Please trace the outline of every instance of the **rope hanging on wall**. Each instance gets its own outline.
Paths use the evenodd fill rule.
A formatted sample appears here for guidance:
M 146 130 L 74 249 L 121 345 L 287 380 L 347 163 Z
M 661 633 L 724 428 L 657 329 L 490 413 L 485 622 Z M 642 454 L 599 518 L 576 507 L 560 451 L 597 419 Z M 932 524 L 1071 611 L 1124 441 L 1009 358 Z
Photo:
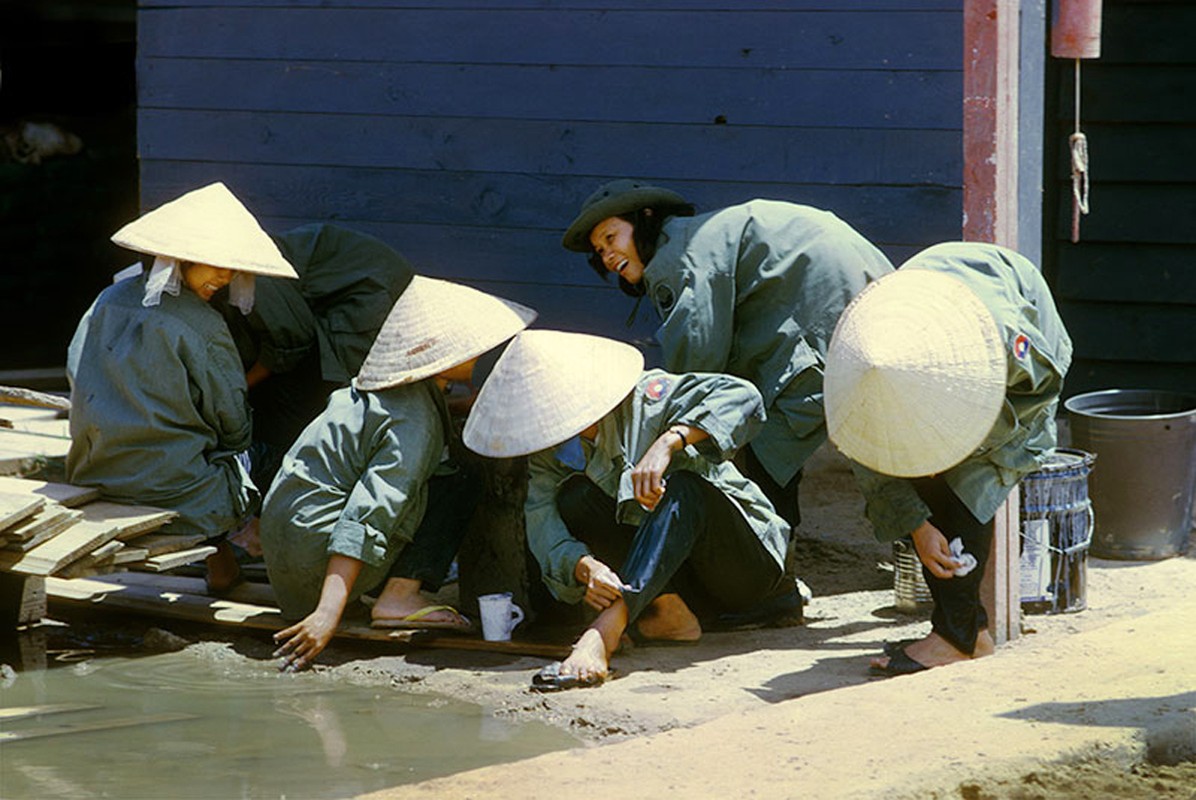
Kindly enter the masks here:
M 1069 140 L 1073 202 L 1072 211 L 1071 241 L 1076 244 L 1079 240 L 1080 216 L 1089 214 L 1089 160 L 1086 135 L 1080 130 L 1080 59 L 1076 58 L 1075 66 L 1074 132 L 1070 135 Z

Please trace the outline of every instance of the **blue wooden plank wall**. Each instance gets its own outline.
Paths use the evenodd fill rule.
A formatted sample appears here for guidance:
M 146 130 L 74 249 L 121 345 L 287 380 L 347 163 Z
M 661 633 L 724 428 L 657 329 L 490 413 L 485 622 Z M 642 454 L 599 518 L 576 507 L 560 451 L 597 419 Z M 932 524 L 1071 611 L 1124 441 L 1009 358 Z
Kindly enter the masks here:
M 1103 11 L 1101 57 L 1081 64 L 1081 126 L 1087 137 L 1090 161 L 1090 214 L 1082 218 L 1079 244 L 1071 244 L 1071 185 L 1067 138 L 1074 128 L 1073 62 L 1053 61 L 1059 77 L 1053 99 L 1053 135 L 1047 150 L 1054 155 L 1054 203 L 1046 205 L 1051 218 L 1045 228 L 1052 237 L 1047 271 L 1076 347 L 1074 366 L 1067 380 L 1066 394 L 1105 388 L 1158 388 L 1196 393 L 1196 101 L 1196 48 L 1192 48 L 1192 31 L 1196 25 L 1195 1 L 1106 0 Z
M 223 179 L 272 231 L 327 219 L 375 234 L 402 251 L 425 273 L 466 281 L 539 308 L 540 325 L 642 338 L 654 327 L 645 308 L 630 332 L 624 326 L 630 303 L 559 245 L 561 233 L 584 198 L 602 181 L 634 176 L 673 187 L 704 210 L 761 196 L 833 209 L 899 261 L 931 242 L 958 237 L 961 217 L 961 3 L 947 0 L 536 0 L 412 2 L 397 0 L 141 0 L 138 21 L 139 145 L 143 207 L 151 207 L 207 181 Z

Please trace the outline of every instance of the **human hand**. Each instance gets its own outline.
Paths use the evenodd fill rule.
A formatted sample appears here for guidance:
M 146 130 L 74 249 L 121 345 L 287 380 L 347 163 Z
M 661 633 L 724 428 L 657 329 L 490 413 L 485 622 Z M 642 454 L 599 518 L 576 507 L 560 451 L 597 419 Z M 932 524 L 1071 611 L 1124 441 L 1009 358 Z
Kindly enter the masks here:
M 282 662 L 279 666 L 280 671 L 293 672 L 307 668 L 329 643 L 339 622 L 339 614 L 318 608 L 300 622 L 274 634 L 274 641 L 281 645 L 272 655 L 273 658 L 282 658 Z
M 575 577 L 586 586 L 584 602 L 596 610 L 601 611 L 606 609 L 622 596 L 623 582 L 614 570 L 592 556 L 587 555 L 579 559 L 575 572 Z
M 912 537 L 916 551 L 921 561 L 934 576 L 941 579 L 953 578 L 955 572 L 961 565 L 952 553 L 947 539 L 941 531 L 926 521 L 913 532 Z
M 680 447 L 681 441 L 677 434 L 667 430 L 655 440 L 632 470 L 631 475 L 635 498 L 646 511 L 652 511 L 660 501 L 666 489 L 664 474 L 671 462 L 671 458 L 675 447 Z

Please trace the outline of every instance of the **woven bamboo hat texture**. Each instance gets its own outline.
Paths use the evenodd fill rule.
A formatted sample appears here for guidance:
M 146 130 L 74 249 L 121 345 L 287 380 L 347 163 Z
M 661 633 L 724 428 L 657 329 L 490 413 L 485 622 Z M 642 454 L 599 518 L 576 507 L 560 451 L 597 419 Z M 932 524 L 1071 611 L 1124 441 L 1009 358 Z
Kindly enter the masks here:
M 190 192 L 149 212 L 118 230 L 111 238 L 113 242 L 134 251 L 256 274 L 276 277 L 297 278 L 297 273 L 251 214 L 223 183 L 217 182 Z
M 368 353 L 354 382 L 358 389 L 368 391 L 382 389 L 423 380 L 482 355 L 514 336 L 534 320 L 538 313 L 528 307 L 449 281 L 416 275 L 393 306 Z
M 849 458 L 880 473 L 903 478 L 937 474 L 961 462 L 983 442 L 996 420 L 1005 398 L 1006 358 L 997 323 L 979 297 L 955 277 L 923 269 L 903 269 L 879 279 L 859 294 L 841 315 L 829 346 L 824 377 L 824 399 L 829 439 Z
M 520 333 L 502 355 L 483 386 L 464 427 L 464 442 L 471 450 L 489 457 L 513 457 L 533 453 L 563 442 L 601 419 L 628 395 L 643 371 L 643 355 L 632 345 L 593 335 L 546 330 L 530 330 Z

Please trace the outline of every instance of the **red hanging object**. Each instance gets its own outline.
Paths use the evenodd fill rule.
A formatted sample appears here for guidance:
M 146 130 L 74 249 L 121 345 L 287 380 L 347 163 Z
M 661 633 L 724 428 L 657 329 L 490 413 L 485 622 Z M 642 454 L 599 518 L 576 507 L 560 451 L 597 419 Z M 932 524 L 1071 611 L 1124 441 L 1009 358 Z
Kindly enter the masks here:
M 1072 185 L 1073 190 L 1071 240 L 1074 244 L 1079 241 L 1080 216 L 1089 212 L 1089 180 L 1087 139 L 1080 129 L 1080 59 L 1100 57 L 1101 0 L 1056 0 L 1052 10 L 1051 53 L 1055 57 L 1075 59 L 1074 91 L 1075 101 L 1075 115 L 1074 132 L 1069 138 Z

